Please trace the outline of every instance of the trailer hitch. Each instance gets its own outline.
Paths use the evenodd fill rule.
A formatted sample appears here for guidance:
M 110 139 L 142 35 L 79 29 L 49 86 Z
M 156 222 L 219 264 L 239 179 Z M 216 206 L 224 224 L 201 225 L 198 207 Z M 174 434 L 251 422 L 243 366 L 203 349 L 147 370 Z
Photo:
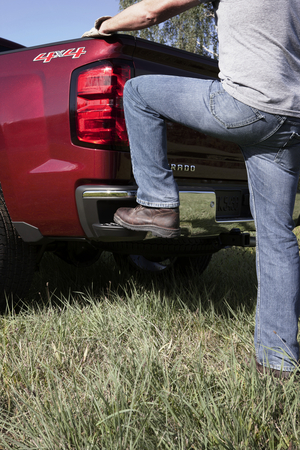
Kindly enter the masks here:
M 256 239 L 255 237 L 250 235 L 250 233 L 242 233 L 239 228 L 234 228 L 228 233 L 221 233 L 219 236 L 221 243 L 222 247 L 224 248 L 233 246 L 248 247 L 255 247 L 256 245 Z

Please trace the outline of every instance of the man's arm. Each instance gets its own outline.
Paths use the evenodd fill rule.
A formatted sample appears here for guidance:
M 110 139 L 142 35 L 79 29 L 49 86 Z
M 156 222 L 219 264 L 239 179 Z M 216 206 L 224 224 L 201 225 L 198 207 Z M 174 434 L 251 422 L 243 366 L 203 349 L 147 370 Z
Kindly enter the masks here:
M 120 31 L 130 31 L 143 29 L 160 23 L 193 7 L 194 7 L 208 0 L 143 0 L 138 3 L 132 5 L 110 19 L 104 21 L 101 25 L 99 32 L 107 34 L 114 33 Z

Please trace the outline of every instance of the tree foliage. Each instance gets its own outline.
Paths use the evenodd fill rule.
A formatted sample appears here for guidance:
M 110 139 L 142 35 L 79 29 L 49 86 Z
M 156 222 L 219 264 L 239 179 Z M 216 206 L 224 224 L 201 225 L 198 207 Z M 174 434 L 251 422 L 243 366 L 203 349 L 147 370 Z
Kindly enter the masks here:
M 212 3 L 210 2 L 206 4 L 201 4 L 187 11 L 168 20 L 161 24 L 143 30 L 128 32 L 128 33 L 141 38 L 157 42 L 195 53 L 217 58 L 218 56 L 218 43 L 216 27 L 215 27 Z M 120 11 L 135 3 L 137 3 L 141 0 L 120 0 Z

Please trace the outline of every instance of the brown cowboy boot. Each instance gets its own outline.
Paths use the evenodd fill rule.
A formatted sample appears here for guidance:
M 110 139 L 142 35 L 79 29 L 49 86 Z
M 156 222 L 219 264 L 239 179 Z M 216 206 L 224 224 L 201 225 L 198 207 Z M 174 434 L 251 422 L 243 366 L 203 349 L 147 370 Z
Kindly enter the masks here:
M 114 216 L 114 221 L 118 224 L 129 229 L 139 231 L 151 231 L 153 235 L 165 238 L 172 238 L 180 236 L 179 219 L 179 208 L 151 208 L 140 205 L 135 208 L 122 207 L 117 210 Z

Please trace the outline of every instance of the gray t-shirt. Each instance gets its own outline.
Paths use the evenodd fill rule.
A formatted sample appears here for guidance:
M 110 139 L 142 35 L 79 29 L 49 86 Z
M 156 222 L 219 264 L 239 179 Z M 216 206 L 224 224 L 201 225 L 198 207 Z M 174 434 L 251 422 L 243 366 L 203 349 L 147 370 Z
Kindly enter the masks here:
M 220 0 L 214 2 L 219 36 L 219 58 L 220 78 L 226 91 L 240 101 L 248 105 L 269 113 L 300 117 L 300 0 Z

